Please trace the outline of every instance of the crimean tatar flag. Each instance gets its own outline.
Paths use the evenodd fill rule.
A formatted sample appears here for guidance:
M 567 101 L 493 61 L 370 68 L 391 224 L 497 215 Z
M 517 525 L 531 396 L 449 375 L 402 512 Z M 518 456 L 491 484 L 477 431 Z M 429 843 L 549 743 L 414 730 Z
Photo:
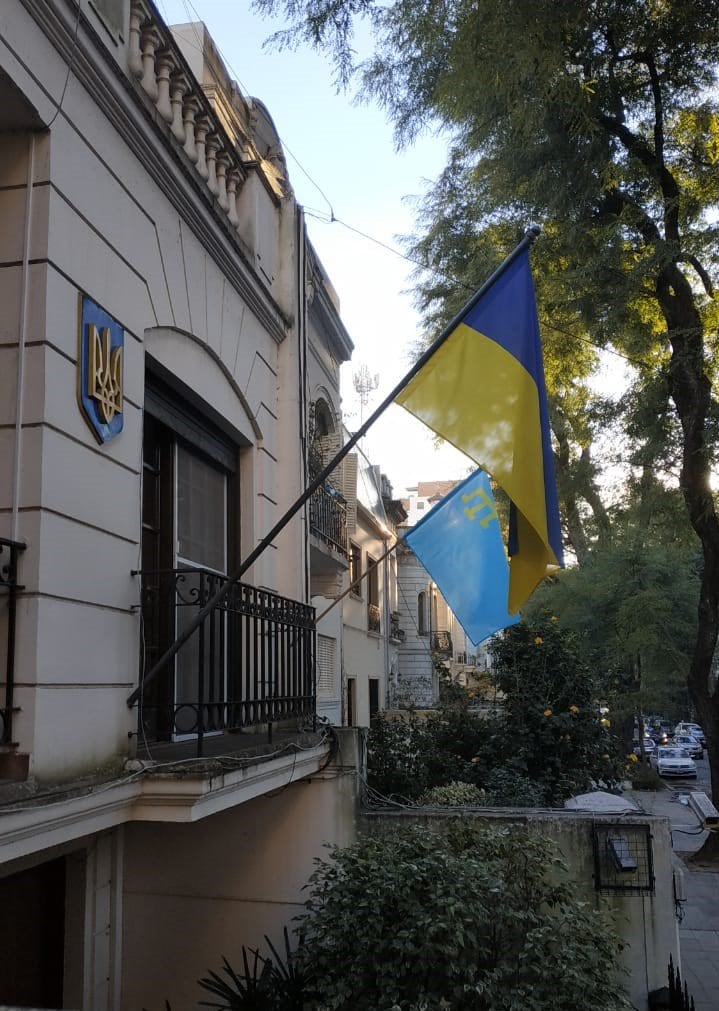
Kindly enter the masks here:
M 395 400 L 485 470 L 508 495 L 512 504 L 509 538 L 510 570 L 508 609 L 514 615 L 547 573 L 564 564 L 539 329 L 528 251 L 524 250 L 513 260 L 480 299 L 470 307 L 449 336 L 402 391 Z
M 478 469 L 448 494 L 403 537 L 432 578 L 463 629 L 475 645 L 502 628 L 516 623 L 520 619 L 507 613 L 509 568 L 488 476 Z

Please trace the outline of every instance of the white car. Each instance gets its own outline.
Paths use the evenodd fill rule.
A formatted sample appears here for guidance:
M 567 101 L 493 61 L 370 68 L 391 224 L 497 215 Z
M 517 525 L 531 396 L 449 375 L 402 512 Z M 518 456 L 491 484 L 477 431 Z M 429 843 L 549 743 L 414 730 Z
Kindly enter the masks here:
M 703 749 L 701 741 L 694 736 L 687 734 L 676 734 L 673 742 L 675 747 L 680 748 L 687 751 L 693 759 L 703 759 Z
M 660 776 L 666 776 L 697 777 L 697 771 L 695 763 L 685 749 L 676 747 L 659 747 L 651 757 L 651 761 Z
M 689 735 L 694 736 L 705 748 L 706 744 L 705 736 L 702 729 L 698 724 L 689 722 L 680 722 L 675 728 L 675 735 Z

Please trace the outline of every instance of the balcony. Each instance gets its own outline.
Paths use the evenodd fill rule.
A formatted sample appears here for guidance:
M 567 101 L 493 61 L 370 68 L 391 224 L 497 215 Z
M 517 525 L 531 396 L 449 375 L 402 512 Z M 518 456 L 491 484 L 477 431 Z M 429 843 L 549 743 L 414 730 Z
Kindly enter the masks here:
M 310 513 L 310 531 L 319 541 L 333 549 L 346 560 L 349 558 L 347 534 L 347 507 L 345 499 L 334 489 L 325 483 L 317 489 L 310 499 L 309 507 Z
M 453 650 L 452 645 L 452 640 L 450 632 L 445 630 L 438 630 L 431 633 L 431 648 L 440 658 L 447 659 L 451 659 Z
M 405 639 L 405 631 L 400 626 L 400 617 L 398 612 L 392 612 L 390 615 L 390 631 L 389 635 L 391 640 L 398 642 L 403 642 Z
M 377 633 L 381 633 L 381 614 L 379 606 L 372 603 L 368 603 L 367 610 L 367 628 L 369 632 Z
M 138 699 L 138 734 L 143 749 L 157 743 L 189 745 L 198 757 L 223 749 L 216 739 L 222 735 L 266 727 L 271 741 L 273 725 L 315 719 L 314 657 L 315 649 L 315 619 L 313 607 L 243 583 L 235 583 L 155 680 L 143 687 L 143 672 L 151 669 L 174 639 L 178 637 L 225 582 L 225 577 L 202 568 L 138 572 L 141 580 L 142 619 L 141 690 Z

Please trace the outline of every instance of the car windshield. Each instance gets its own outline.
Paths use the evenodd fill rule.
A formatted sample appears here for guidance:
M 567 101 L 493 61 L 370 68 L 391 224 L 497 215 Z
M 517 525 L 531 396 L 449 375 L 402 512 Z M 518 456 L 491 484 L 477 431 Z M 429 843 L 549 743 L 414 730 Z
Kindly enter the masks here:
M 661 748 L 659 751 L 659 758 L 679 759 L 688 757 L 686 752 L 682 749 L 676 748 Z

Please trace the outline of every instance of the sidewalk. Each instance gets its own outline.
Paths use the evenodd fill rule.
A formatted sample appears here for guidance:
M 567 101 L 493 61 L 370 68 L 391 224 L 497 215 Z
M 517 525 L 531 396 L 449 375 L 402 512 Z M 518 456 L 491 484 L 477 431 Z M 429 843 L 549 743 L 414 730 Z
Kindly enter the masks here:
M 686 900 L 683 904 L 684 916 L 679 928 L 682 979 L 686 982 L 690 995 L 694 997 L 696 1011 L 719 1011 L 719 870 L 710 870 L 692 865 L 686 858 L 700 848 L 708 833 L 704 832 L 697 834 L 698 820 L 692 809 L 678 799 L 684 792 L 680 787 L 661 791 L 628 791 L 645 813 L 667 818 L 671 821 L 674 851 L 683 860 L 685 871 Z

